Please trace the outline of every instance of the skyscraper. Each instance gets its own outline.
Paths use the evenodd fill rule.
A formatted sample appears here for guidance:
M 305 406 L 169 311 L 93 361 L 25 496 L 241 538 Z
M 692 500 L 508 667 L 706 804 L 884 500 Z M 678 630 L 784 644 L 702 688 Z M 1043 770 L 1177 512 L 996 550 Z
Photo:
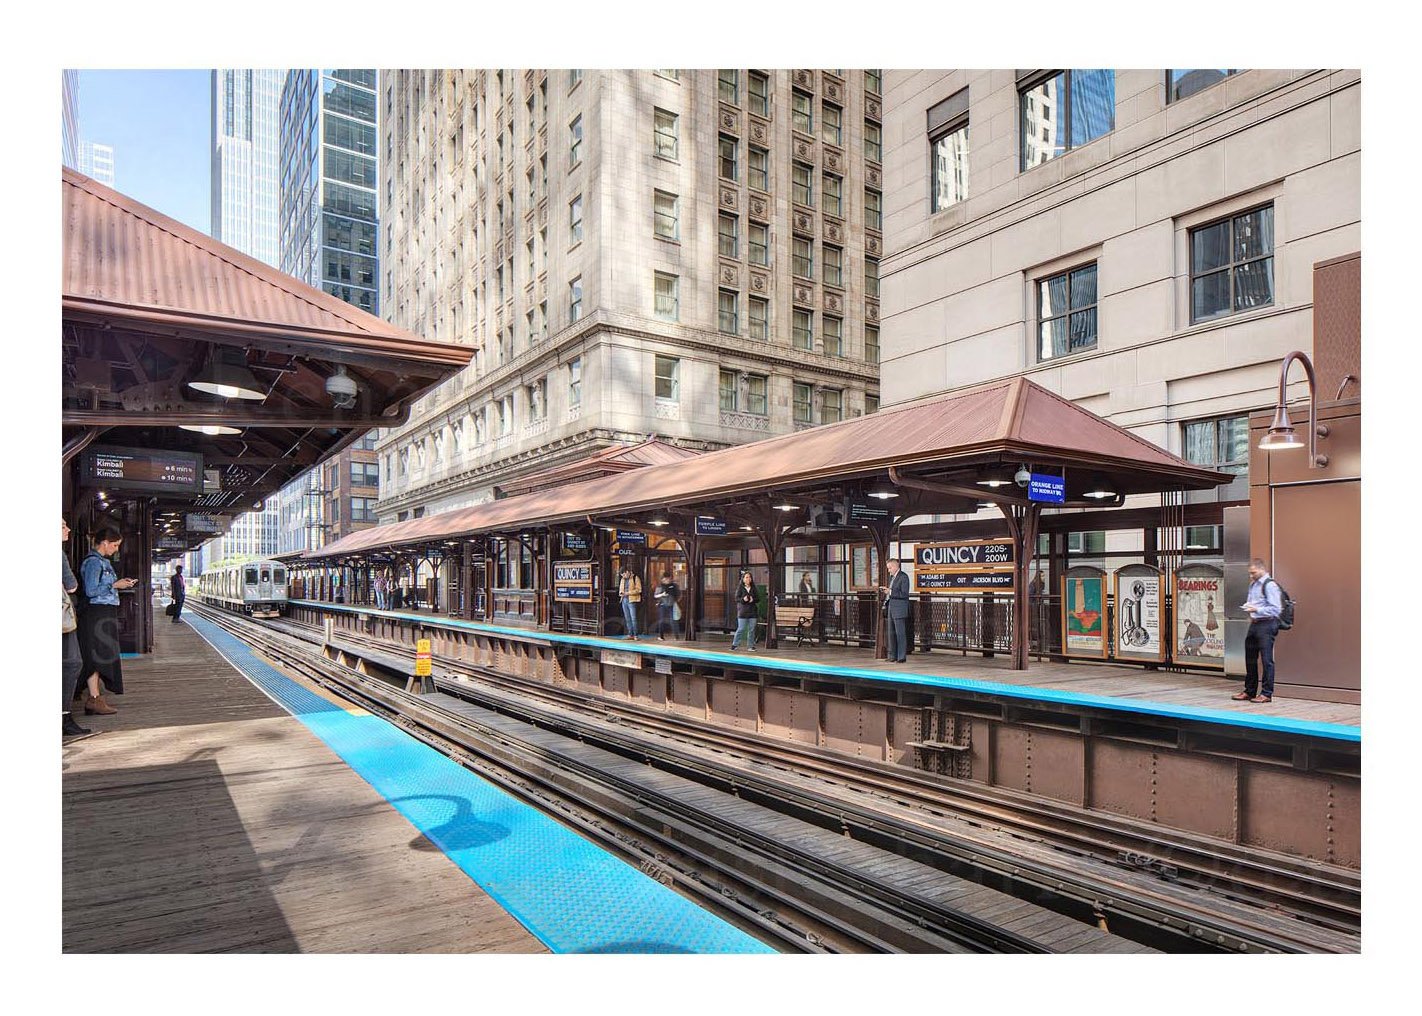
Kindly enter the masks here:
M 723 447 L 875 411 L 878 403 L 878 264 L 882 253 L 880 72 L 853 70 L 508 70 L 384 71 L 381 86 L 382 303 L 386 318 L 429 338 L 473 345 L 473 365 L 417 404 L 412 422 L 380 438 L 381 519 L 394 521 L 483 501 L 524 476 L 654 435 L 697 450 Z
M 78 170 L 78 145 L 79 141 L 78 118 L 78 71 L 67 69 L 62 72 L 62 162 L 64 166 Z
M 279 141 L 278 120 L 280 95 L 285 70 L 221 69 L 213 71 L 212 102 L 212 162 L 211 217 L 213 237 L 275 267 L 280 265 L 279 192 Z
M 378 313 L 377 280 L 377 72 L 373 70 L 330 69 L 324 70 L 294 69 L 288 72 L 281 100 L 280 160 L 281 270 L 371 313 Z
M 79 148 L 79 156 L 78 171 L 109 187 L 115 187 L 115 163 L 113 146 L 86 140 L 81 140 Z
M 288 72 L 281 95 L 280 164 L 281 270 L 373 314 L 378 312 L 377 213 L 377 72 L 372 69 L 293 69 Z M 338 456 L 288 484 L 280 493 L 281 552 L 315 548 L 375 522 L 374 504 L 378 494 L 373 435 L 367 435 Z

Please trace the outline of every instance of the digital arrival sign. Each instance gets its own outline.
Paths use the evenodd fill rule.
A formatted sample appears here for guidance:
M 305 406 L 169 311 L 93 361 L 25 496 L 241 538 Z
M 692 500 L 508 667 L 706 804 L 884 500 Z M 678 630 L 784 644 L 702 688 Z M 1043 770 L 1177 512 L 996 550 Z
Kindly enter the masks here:
M 157 450 L 111 446 L 92 446 L 83 453 L 80 482 L 86 486 L 110 489 L 140 491 L 146 493 L 196 495 L 203 493 L 204 473 L 202 455 L 171 450 Z

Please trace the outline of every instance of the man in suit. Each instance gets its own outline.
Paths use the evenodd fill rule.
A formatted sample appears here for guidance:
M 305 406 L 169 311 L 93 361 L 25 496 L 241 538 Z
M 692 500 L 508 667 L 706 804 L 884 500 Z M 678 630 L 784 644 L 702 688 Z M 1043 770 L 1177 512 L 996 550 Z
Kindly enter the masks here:
M 174 608 L 172 618 L 174 624 L 180 623 L 180 617 L 185 600 L 185 580 L 182 574 L 183 565 L 177 565 L 170 581 L 170 591 Z
M 894 662 L 905 662 L 908 647 L 907 632 L 907 623 L 909 612 L 909 581 L 898 560 L 890 559 L 887 565 L 890 576 L 890 586 L 880 588 L 887 594 L 886 602 L 888 645 L 888 659 Z

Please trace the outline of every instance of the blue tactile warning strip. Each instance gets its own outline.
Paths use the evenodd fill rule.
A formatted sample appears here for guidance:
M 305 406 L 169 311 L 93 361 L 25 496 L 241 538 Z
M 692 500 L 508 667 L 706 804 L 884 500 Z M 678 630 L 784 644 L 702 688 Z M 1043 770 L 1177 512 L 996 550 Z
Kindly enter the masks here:
M 649 656 L 687 659 L 792 672 L 800 675 L 865 679 L 883 683 L 906 684 L 961 690 L 1007 698 L 1149 715 L 1357 743 L 1361 743 L 1361 728 L 1354 726 L 1197 707 L 1133 698 L 1122 698 L 995 682 L 972 678 L 915 673 L 905 670 L 884 671 L 762 656 L 752 659 L 743 654 L 681 647 L 665 647 L 642 641 L 563 634 L 510 626 L 502 626 L 434 615 L 348 606 L 317 601 L 293 600 L 293 604 L 331 611 L 379 615 L 419 622 L 428 627 L 442 627 L 508 635 L 545 642 L 638 652 Z
M 497 902 L 554 953 L 769 953 L 775 950 L 701 908 L 377 716 L 348 711 L 300 686 L 257 657 L 243 641 L 196 615 L 188 623 L 262 691 L 301 721 Z

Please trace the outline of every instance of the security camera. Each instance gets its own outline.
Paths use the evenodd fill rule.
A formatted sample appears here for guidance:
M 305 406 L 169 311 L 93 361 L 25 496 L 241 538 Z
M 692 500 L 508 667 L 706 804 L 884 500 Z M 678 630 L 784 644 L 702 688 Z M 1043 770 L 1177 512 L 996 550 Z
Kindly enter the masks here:
M 335 373 L 325 380 L 325 389 L 336 408 L 345 409 L 353 408 L 356 404 L 358 389 L 356 382 L 347 375 L 343 365 L 337 365 Z
M 1031 473 L 1027 466 L 1024 465 L 1019 467 L 1014 476 L 1015 483 L 1020 487 L 1025 488 L 1029 486 L 1031 479 Z

